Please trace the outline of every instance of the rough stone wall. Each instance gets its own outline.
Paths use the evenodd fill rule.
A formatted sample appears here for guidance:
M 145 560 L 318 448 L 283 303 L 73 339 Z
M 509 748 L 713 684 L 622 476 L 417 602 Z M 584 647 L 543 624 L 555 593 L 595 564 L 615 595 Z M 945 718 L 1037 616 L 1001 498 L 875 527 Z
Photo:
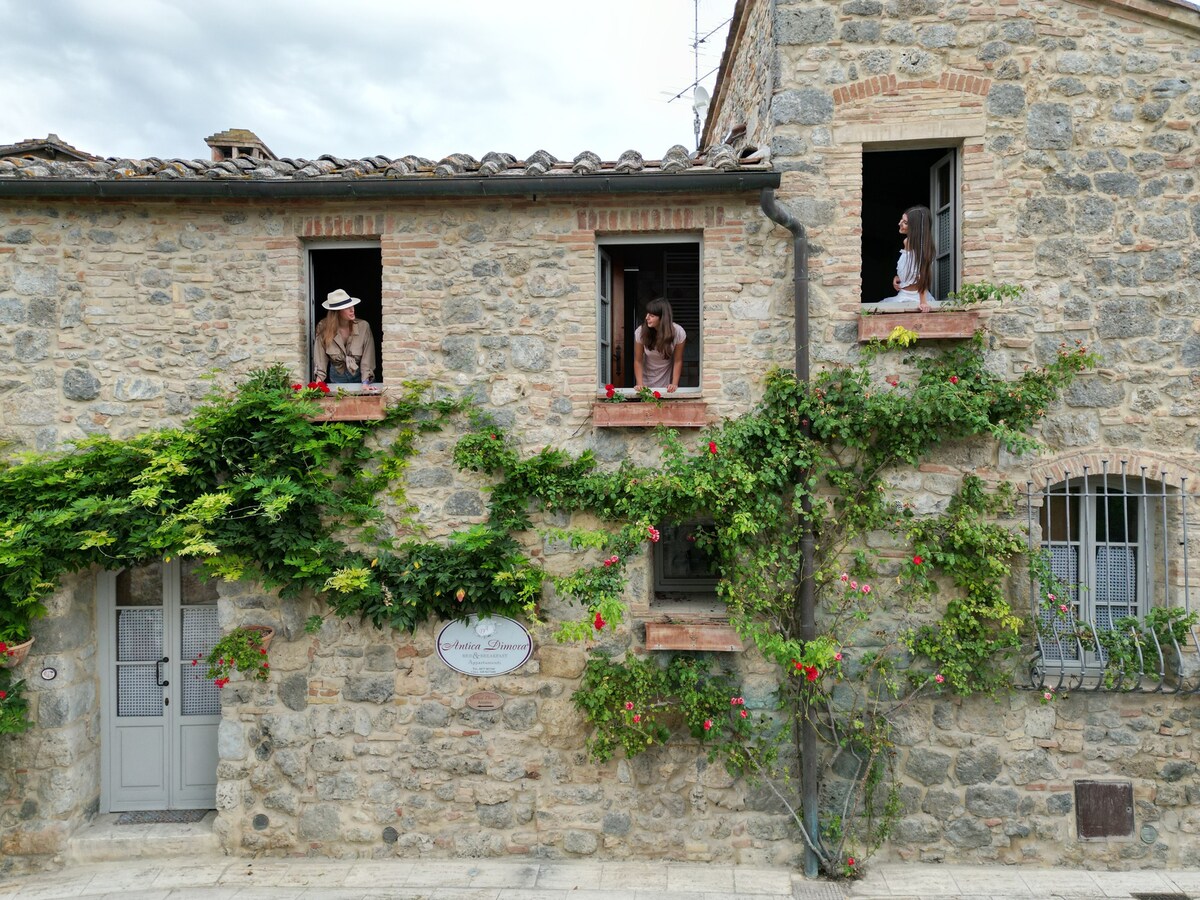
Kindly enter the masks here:
M 1078 694 L 1043 705 L 1037 693 L 1021 692 L 1000 701 L 940 700 L 915 704 L 897 723 L 904 814 L 889 846 L 897 857 L 931 862 L 970 859 L 1012 863 L 1123 868 L 1196 866 L 1200 861 L 1197 760 L 1200 749 L 1200 708 L 1194 698 Z M 1080 780 L 1132 782 L 1135 828 L 1132 838 L 1081 842 L 1076 839 L 1075 783 Z
M 716 416 L 748 407 L 756 383 L 772 362 L 789 365 L 790 306 L 773 287 L 786 279 L 787 247 L 750 197 L 702 201 L 659 198 L 619 201 L 416 202 L 388 209 L 336 204 L 94 203 L 0 204 L 0 350 L 7 373 L 0 385 L 0 437 L 22 447 L 48 449 L 91 433 L 125 436 L 182 419 L 211 386 L 200 377 L 214 372 L 221 387 L 254 368 L 282 362 L 298 374 L 307 364 L 307 288 L 304 282 L 305 241 L 379 240 L 383 259 L 383 368 L 389 379 L 425 378 L 484 397 L 503 425 L 522 420 L 519 438 L 531 446 L 565 440 L 587 421 L 596 392 L 595 283 L 596 234 L 693 234 L 704 239 L 704 398 Z
M 301 633 L 302 609 L 280 606 L 245 586 L 223 586 L 222 622 L 279 617 L 282 628 L 271 648 L 273 677 L 268 685 L 236 682 L 227 687 L 219 747 L 218 830 L 231 852 L 354 857 L 580 857 L 709 860 L 780 864 L 793 862 L 796 850 L 787 815 L 715 764 L 707 764 L 703 748 L 686 740 L 636 758 L 597 765 L 584 756 L 585 725 L 570 701 L 586 660 L 585 647 L 557 645 L 548 635 L 537 640 L 533 658 L 520 671 L 498 678 L 475 678 L 450 671 L 433 652 L 437 628 L 423 627 L 412 636 L 388 634 L 333 619 L 314 638 Z M 466 697 L 479 690 L 495 691 L 505 699 L 498 711 L 476 711 L 465 704 Z M 604 636 L 603 648 L 620 653 L 632 644 L 629 629 Z
M 736 48 L 728 69 L 722 73 L 719 96 L 714 98 L 715 108 L 712 123 L 708 127 L 708 143 L 723 141 L 733 128 L 745 125 L 745 135 L 736 146 L 767 147 L 770 139 L 770 109 L 775 82 L 772 2 L 746 0 L 743 12 L 737 24 L 740 30 L 735 36 Z
M 211 385 L 200 377 L 217 369 L 215 385 L 226 387 L 253 368 L 280 361 L 299 374 L 307 363 L 304 246 L 311 241 L 379 239 L 383 263 L 383 365 L 389 381 L 426 377 L 443 390 L 477 396 L 529 451 L 547 443 L 594 450 L 605 463 L 653 458 L 654 438 L 645 430 L 592 429 L 587 423 L 596 396 L 596 235 L 690 234 L 703 237 L 703 396 L 715 417 L 747 409 L 768 366 L 792 363 L 788 242 L 758 211 L 757 197 L 692 200 L 647 197 L 630 200 L 458 203 L 413 202 L 383 209 L 339 204 L 0 203 L 0 312 L 6 325 L 0 352 L 12 364 L 0 402 L 3 436 L 19 446 L 50 448 L 92 432 L 125 435 L 181 421 Z M 230 851 L 334 855 L 569 855 L 787 862 L 796 850 L 785 816 L 704 758 L 703 748 L 686 743 L 636 761 L 597 766 L 584 757 L 585 730 L 569 700 L 585 661 L 584 649 L 559 647 L 544 634 L 528 666 L 503 679 L 473 679 L 451 672 L 434 654 L 432 628 L 408 637 L 332 621 L 314 639 L 301 626 L 317 605 L 282 603 L 248 585 L 222 585 L 221 625 L 269 621 L 278 626 L 269 685 L 229 685 L 219 737 L 218 829 Z M 91 577 L 82 577 L 37 627 L 38 642 L 22 674 L 56 664 L 61 676 L 47 685 L 32 685 L 36 730 L 6 742 L 19 771 L 0 776 L 0 809 L 8 868 L 58 863 L 71 829 L 96 811 L 100 785 L 98 687 Z M 449 456 L 451 434 L 430 438 L 409 472 L 409 497 L 433 537 L 483 520 L 487 502 L 481 481 L 458 474 Z M 751 707 L 768 704 L 769 679 L 760 662 L 739 656 L 733 663 L 753 688 Z M 575 553 L 532 539 L 530 550 L 554 572 L 578 563 Z M 497 712 L 472 712 L 464 697 L 486 687 L 506 699 Z M 645 562 L 637 564 L 630 602 L 645 609 L 649 584 Z M 642 645 L 633 627 L 622 627 L 604 640 L 615 651 Z M 571 614 L 550 597 L 543 608 L 549 617 Z
M 95 666 L 97 647 L 91 574 L 69 578 L 47 603 L 48 615 L 34 625 L 35 644 L 18 673 L 24 678 L 34 730 L 19 737 L 0 737 L 0 877 L 30 869 L 61 864 L 67 840 L 75 828 L 95 814 L 100 798 L 100 722 L 98 702 L 99 687 Z M 48 666 L 57 671 L 54 680 L 43 680 L 39 673 Z
M 297 252 L 284 254 L 275 246 L 287 220 L 278 213 L 202 204 L 54 203 L 32 207 L 6 201 L 0 206 L 0 357 L 6 371 L 0 386 L 0 437 L 26 447 L 48 449 L 89 434 L 129 435 L 184 416 L 211 385 L 199 377 L 214 371 L 239 374 L 259 365 L 296 360 L 303 343 Z
M 1062 338 L 1081 340 L 1104 355 L 1101 371 L 1075 386 L 1047 431 L 1054 448 L 1170 446 L 1195 463 L 1200 421 L 1187 397 L 1200 346 L 1192 328 L 1200 259 L 1193 246 L 1200 231 L 1200 191 L 1195 180 L 1200 24 L 1190 12 L 1191 27 L 1148 19 L 1105 4 L 1020 3 L 1000 8 L 939 0 L 776 4 L 776 18 L 807 22 L 805 28 L 776 29 L 780 83 L 772 105 L 774 161 L 785 170 L 783 194 L 809 226 L 813 243 L 814 319 L 818 353 L 832 362 L 844 358 L 860 303 L 862 147 L 923 139 L 962 147 L 962 278 L 1020 282 L 1031 289 L 1025 300 L 994 311 L 991 319 L 994 365 L 1012 373 L 1050 358 Z
M 862 282 L 862 156 L 865 149 L 958 146 L 961 179 L 962 279 L 1018 282 L 1030 289 L 1025 298 L 987 312 L 990 366 L 1011 376 L 1053 358 L 1061 342 L 1080 341 L 1102 356 L 1098 369 L 1074 384 L 1041 428 L 1046 451 L 1036 459 L 975 447 L 949 448 L 915 472 L 894 472 L 893 484 L 916 495 L 922 513 L 941 509 L 962 472 L 1023 483 L 1108 460 L 1193 476 L 1200 462 L 1200 418 L 1193 398 L 1200 347 L 1195 325 L 1200 277 L 1200 187 L 1196 182 L 1200 62 L 1200 14 L 1169 3 L 1143 5 L 1160 15 L 1145 15 L 1128 3 L 1016 2 L 999 5 L 935 0 L 848 0 L 844 2 L 761 2 L 749 14 L 772 10 L 775 82 L 770 114 L 772 163 L 785 174 L 780 196 L 809 228 L 815 361 L 832 366 L 852 358 L 861 300 Z M 1195 766 L 1195 700 L 1083 695 L 1045 707 L 1021 693 L 999 706 L 981 699 L 917 706 L 906 720 L 900 763 L 905 803 L 899 831 L 885 852 L 912 859 L 1031 861 L 1136 866 L 1195 864 L 1193 816 L 1186 810 L 1200 792 Z M 1133 781 L 1137 803 L 1133 841 L 1077 842 L 1072 782 L 1084 777 Z M 717 122 L 743 121 L 755 113 L 755 100 L 744 98 L 745 108 L 718 110 Z M 1158 832 L 1146 843 L 1138 836 L 1144 824 Z

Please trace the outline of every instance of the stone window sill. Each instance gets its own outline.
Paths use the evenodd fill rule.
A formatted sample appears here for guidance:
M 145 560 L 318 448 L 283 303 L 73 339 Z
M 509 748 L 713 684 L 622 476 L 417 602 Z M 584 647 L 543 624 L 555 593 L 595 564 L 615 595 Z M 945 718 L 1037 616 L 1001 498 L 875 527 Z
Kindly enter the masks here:
M 859 316 L 859 342 L 874 340 L 887 340 L 893 329 L 899 326 L 916 333 L 919 339 L 959 339 L 972 337 L 979 328 L 980 313 L 975 310 L 939 310 L 927 312 L 873 313 Z
M 669 400 L 659 404 L 634 401 L 616 403 L 597 400 L 593 405 L 592 420 L 594 427 L 654 427 L 661 425 L 678 428 L 700 428 L 708 425 L 707 405 L 704 401 L 686 400 Z
M 645 644 L 647 650 L 679 650 L 725 652 L 744 652 L 743 640 L 730 625 L 722 623 L 659 623 L 647 622 Z

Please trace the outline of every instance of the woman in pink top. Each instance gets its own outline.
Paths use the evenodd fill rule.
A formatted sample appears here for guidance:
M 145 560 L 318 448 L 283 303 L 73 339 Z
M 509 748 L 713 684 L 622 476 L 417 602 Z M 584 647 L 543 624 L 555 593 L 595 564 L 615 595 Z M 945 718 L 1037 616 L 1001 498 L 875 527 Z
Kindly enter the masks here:
M 636 328 L 634 359 L 635 388 L 665 388 L 669 394 L 677 391 L 681 374 L 686 333 L 682 327 L 674 323 L 670 304 L 665 298 L 657 298 L 647 304 L 644 325 Z

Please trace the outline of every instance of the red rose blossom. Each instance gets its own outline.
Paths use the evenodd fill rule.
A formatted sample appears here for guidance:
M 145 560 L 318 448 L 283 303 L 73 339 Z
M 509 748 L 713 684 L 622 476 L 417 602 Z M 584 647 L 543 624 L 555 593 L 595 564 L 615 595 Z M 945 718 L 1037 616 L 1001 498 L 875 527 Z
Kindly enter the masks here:
M 703 724 L 704 731 L 711 730 L 713 723 L 711 719 L 706 719 Z
M 959 380 L 958 376 L 952 374 L 949 378 L 950 384 L 957 384 Z
M 710 441 L 708 445 L 710 454 L 717 454 L 717 445 L 714 441 Z
M 913 555 L 912 561 L 914 565 L 921 565 L 924 560 L 920 555 Z
M 655 390 L 652 395 L 655 399 L 661 399 L 661 394 L 659 391 Z

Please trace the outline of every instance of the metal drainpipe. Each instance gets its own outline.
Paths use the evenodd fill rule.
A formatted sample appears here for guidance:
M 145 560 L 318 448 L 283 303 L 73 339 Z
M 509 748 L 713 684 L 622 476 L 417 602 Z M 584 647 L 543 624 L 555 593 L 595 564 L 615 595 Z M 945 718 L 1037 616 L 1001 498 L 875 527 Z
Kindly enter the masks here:
M 778 203 L 772 188 L 763 188 L 760 197 L 760 206 L 768 218 L 788 229 L 793 234 L 795 325 L 796 358 L 795 373 L 800 382 L 810 381 L 808 267 L 808 249 L 804 225 Z M 802 686 L 801 721 L 800 725 L 801 761 L 802 822 L 811 843 L 816 844 L 819 838 L 818 823 L 819 783 L 816 728 L 812 720 L 810 703 L 812 691 Z M 802 562 L 796 599 L 799 609 L 801 639 L 806 642 L 816 639 L 814 562 L 815 558 L 815 533 L 809 526 L 801 537 Z M 806 842 L 805 855 L 805 876 L 816 877 L 819 873 L 819 859 L 815 851 Z M 802 514 L 811 522 L 812 504 L 806 492 L 802 501 Z M 811 436 L 809 424 L 801 424 L 806 436 Z

